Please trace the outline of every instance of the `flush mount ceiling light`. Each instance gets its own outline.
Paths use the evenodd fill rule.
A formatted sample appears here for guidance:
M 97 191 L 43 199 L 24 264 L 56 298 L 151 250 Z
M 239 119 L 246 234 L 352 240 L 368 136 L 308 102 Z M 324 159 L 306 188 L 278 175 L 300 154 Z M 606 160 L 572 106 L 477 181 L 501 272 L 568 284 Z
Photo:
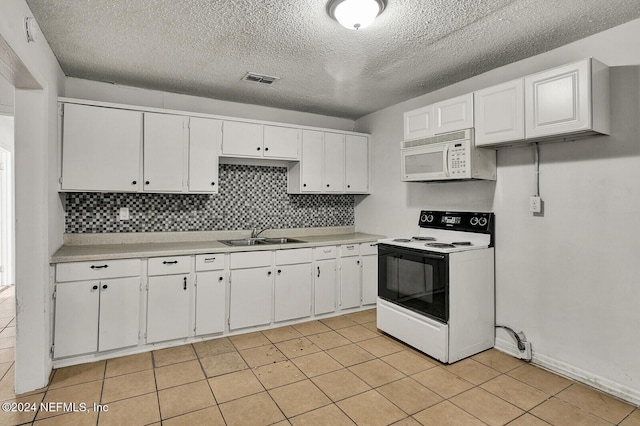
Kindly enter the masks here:
M 365 28 L 372 23 L 375 19 L 385 8 L 385 0 L 329 0 L 327 7 L 328 14 L 346 28 L 354 30 Z

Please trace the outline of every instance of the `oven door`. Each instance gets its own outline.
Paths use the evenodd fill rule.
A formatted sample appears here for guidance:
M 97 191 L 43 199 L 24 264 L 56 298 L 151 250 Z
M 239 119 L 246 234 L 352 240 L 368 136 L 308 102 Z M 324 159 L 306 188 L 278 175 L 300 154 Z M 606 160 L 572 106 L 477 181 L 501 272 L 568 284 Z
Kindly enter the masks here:
M 378 244 L 378 297 L 401 306 L 446 324 L 449 318 L 449 297 L 448 256 L 444 254 L 398 247 L 385 244 Z

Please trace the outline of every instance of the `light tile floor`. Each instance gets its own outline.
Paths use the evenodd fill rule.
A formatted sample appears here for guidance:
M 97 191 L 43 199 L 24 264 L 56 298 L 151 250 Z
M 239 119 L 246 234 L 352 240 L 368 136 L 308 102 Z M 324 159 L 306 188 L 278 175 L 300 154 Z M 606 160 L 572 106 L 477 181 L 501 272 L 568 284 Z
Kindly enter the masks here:
M 328 319 L 187 345 L 56 370 L 48 387 L 23 395 L 13 395 L 13 295 L 2 291 L 0 295 L 0 371 L 0 401 L 36 403 L 87 403 L 88 413 L 44 412 L 0 413 L 0 425 L 23 424 L 48 425 L 295 425 L 504 425 L 640 425 L 640 409 L 597 391 L 493 350 L 489 350 L 452 365 L 444 365 L 379 332 L 376 327 L 374 309 Z M 92 409 L 94 403 L 108 405 L 108 411 L 98 413 Z

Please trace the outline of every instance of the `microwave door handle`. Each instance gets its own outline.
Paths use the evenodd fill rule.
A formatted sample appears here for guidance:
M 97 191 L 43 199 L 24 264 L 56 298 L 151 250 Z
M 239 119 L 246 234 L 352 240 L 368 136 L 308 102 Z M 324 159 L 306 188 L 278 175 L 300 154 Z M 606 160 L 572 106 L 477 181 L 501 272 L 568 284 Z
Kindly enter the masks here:
M 444 148 L 443 159 L 444 166 L 443 168 L 445 176 L 445 177 L 449 177 L 450 176 L 449 167 L 449 144 L 446 144 Z

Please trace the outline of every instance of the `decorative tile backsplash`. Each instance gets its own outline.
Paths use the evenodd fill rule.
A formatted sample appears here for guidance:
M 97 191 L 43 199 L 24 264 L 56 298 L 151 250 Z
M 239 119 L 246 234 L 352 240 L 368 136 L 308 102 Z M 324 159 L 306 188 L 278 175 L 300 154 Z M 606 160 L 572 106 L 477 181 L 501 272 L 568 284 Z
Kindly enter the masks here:
M 283 167 L 270 167 L 222 164 L 219 168 L 219 195 L 112 193 L 64 193 L 65 233 L 150 232 L 231 230 L 251 229 L 254 225 L 260 228 L 288 228 L 338 226 L 354 226 L 354 195 L 299 195 L 287 194 L 287 169 Z M 120 207 L 129 207 L 130 220 L 118 221 Z

